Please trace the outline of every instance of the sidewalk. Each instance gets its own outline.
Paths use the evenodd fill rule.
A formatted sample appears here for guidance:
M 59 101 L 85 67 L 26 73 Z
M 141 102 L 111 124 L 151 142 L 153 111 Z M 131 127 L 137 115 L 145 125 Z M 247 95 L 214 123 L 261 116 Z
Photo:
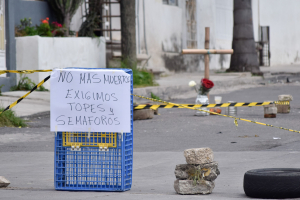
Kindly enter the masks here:
M 286 82 L 287 78 L 291 81 L 300 81 L 300 65 L 280 65 L 282 66 L 262 67 L 260 68 L 264 75 L 263 77 L 259 76 L 252 76 L 250 72 L 234 73 L 227 73 L 215 71 L 210 71 L 210 80 L 214 81 L 215 87 L 211 90 L 210 94 L 219 94 L 241 89 L 260 86 L 280 82 Z M 134 94 L 150 97 L 152 93 L 164 100 L 179 99 L 192 98 L 196 96 L 194 89 L 188 86 L 189 81 L 193 80 L 199 83 L 204 76 L 204 72 L 197 72 L 195 73 L 180 73 L 162 77 L 155 81 L 160 85 L 154 87 L 134 88 Z M 50 111 L 50 92 L 39 92 L 35 91 L 19 103 L 13 109 L 18 116 L 27 116 L 42 112 Z M 28 92 L 21 91 L 14 91 L 12 92 L 2 92 L 3 96 L 0 97 L 0 104 L 2 107 L 6 107 Z M 144 103 L 150 101 L 134 97 L 134 102 L 139 103 Z

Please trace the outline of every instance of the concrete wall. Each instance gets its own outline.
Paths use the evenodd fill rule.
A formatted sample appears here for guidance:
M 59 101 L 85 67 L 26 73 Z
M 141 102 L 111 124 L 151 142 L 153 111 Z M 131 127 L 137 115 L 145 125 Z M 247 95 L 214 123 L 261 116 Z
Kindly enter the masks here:
M 210 27 L 210 49 L 231 49 L 233 26 L 233 0 L 197 0 L 196 2 L 197 6 L 196 10 L 197 32 L 197 49 L 204 49 L 205 37 L 205 27 Z M 165 57 L 164 56 L 165 66 L 158 64 L 161 69 L 166 68 L 170 71 L 180 72 L 181 71 L 186 71 L 191 72 L 204 70 L 204 55 L 170 55 Z M 210 69 L 224 69 L 229 68 L 230 62 L 230 55 L 210 55 Z M 187 48 L 187 25 L 186 16 L 185 1 L 178 1 L 182 3 L 180 3 L 178 8 L 181 9 L 182 14 L 181 25 L 181 31 L 182 48 Z M 169 18 L 173 18 L 179 14 L 175 12 L 169 12 L 168 24 L 164 24 L 166 30 L 167 29 L 174 26 L 179 28 L 177 23 L 181 22 L 177 20 L 175 21 L 169 20 Z M 157 16 L 153 16 L 154 18 Z
M 105 43 L 104 38 L 97 39 L 85 38 L 81 37 L 77 38 L 72 37 L 66 38 L 53 38 L 34 36 L 30 36 L 26 37 L 20 37 L 16 38 L 17 67 L 17 70 L 34 69 L 48 69 L 59 68 L 72 67 L 95 68 L 106 68 Z M 42 72 L 44 73 L 39 73 L 29 74 L 28 77 L 32 79 L 36 83 L 38 83 L 51 73 Z M 43 85 L 49 89 L 51 84 L 47 82 Z
M 163 4 L 162 0 L 136 0 L 136 34 L 137 54 L 147 54 L 151 57 L 145 68 L 168 73 L 186 71 L 191 72 L 204 70 L 204 55 L 181 55 L 180 53 L 183 48 L 187 48 L 187 32 L 186 9 L 186 0 L 178 0 L 178 6 L 169 5 Z M 197 0 L 197 6 L 196 11 L 197 19 L 197 40 L 198 44 L 197 48 L 204 49 L 204 43 L 205 27 L 211 27 L 211 32 L 210 34 L 211 38 L 210 47 L 218 49 L 231 49 L 232 34 L 233 26 L 233 0 Z M 230 60 L 230 55 L 210 55 L 210 69 L 216 69 L 229 68 Z M 120 27 L 119 19 L 113 19 L 112 24 L 112 28 L 119 29 Z M 112 14 L 119 15 L 119 6 L 112 6 Z M 120 40 L 120 32 L 113 32 L 113 40 Z
M 233 0 L 197 0 L 197 25 L 198 45 L 198 49 L 204 49 L 205 45 L 205 27 L 210 27 L 210 49 L 231 49 L 232 38 L 233 28 Z M 224 69 L 229 68 L 230 62 L 230 55 L 210 55 L 210 69 Z M 196 55 L 199 59 L 199 65 L 192 71 L 204 71 L 204 55 Z
M 278 0 L 253 0 L 252 5 L 254 25 L 255 40 L 258 41 L 258 25 L 265 26 L 270 26 L 270 39 L 271 59 L 270 61 L 271 65 L 275 65 L 298 64 L 300 63 L 300 22 L 299 24 L 300 14 L 299 10 L 300 4 L 300 0 L 290 0 L 286 1 Z
M 83 16 L 85 15 L 85 11 L 83 3 L 82 5 L 80 5 L 78 9 L 74 15 L 70 23 L 70 30 L 77 32 L 78 32 L 80 28 L 83 21 Z
M 143 15 L 139 15 L 140 25 L 140 30 L 141 52 L 142 52 L 148 53 L 151 57 L 149 61 L 149 68 L 157 71 L 164 70 L 169 71 L 173 71 L 171 66 L 169 66 L 166 60 L 171 56 L 175 56 L 179 55 L 182 48 L 182 9 L 177 6 L 166 5 L 161 2 L 163 1 L 140 1 L 140 6 L 145 2 L 145 25 L 143 23 Z M 138 8 L 143 12 L 142 7 Z M 143 26 L 145 26 L 145 33 L 144 32 Z M 146 51 L 146 44 L 147 46 L 147 52 Z M 144 37 L 146 34 L 146 40 Z

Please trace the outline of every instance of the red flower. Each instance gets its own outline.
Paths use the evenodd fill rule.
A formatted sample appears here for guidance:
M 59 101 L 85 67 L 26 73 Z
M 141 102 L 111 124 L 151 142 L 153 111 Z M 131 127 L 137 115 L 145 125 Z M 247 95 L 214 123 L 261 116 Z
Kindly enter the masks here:
M 207 79 L 203 78 L 201 81 L 202 86 L 206 88 L 207 89 L 211 89 L 214 85 L 215 84 L 211 81 Z
M 62 25 L 60 23 L 56 22 L 52 22 L 53 25 L 57 27 L 62 28 Z

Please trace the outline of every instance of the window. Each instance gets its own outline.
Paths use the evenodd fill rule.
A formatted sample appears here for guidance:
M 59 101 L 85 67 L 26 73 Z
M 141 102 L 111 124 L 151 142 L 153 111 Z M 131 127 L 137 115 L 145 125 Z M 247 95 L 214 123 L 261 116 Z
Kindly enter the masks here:
M 171 5 L 176 6 L 178 6 L 178 0 L 163 0 L 163 4 Z

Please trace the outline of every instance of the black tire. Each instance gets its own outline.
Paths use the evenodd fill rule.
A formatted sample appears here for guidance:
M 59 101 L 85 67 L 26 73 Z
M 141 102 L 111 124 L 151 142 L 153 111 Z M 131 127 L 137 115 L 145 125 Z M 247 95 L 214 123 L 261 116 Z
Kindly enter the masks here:
M 244 176 L 244 190 L 246 195 L 250 197 L 259 198 L 295 198 L 300 197 L 300 168 L 267 168 L 265 169 L 257 169 L 251 170 L 246 172 Z

